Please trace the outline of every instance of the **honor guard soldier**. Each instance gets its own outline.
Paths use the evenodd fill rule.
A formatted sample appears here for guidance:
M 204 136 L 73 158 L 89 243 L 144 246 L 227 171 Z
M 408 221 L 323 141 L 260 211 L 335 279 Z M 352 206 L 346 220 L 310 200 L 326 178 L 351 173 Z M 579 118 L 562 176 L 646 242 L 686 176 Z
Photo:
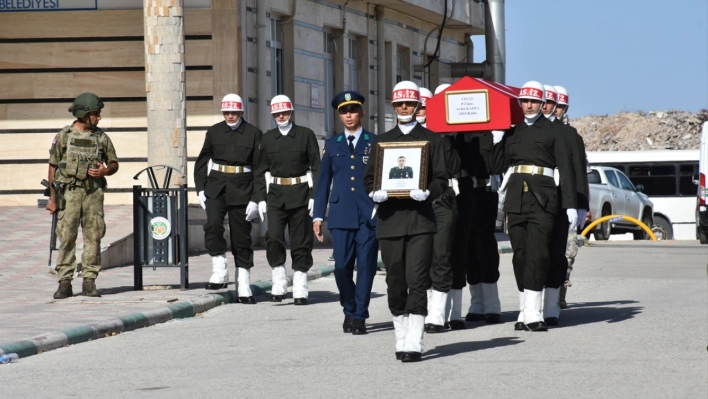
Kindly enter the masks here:
M 454 234 L 458 217 L 458 211 L 456 201 L 456 194 L 453 187 L 457 187 L 456 177 L 454 185 L 451 178 L 448 182 L 448 187 L 439 197 L 434 199 L 432 203 L 436 219 L 437 229 L 433 241 L 433 255 L 430 273 L 431 277 L 431 285 L 427 291 L 428 307 L 428 314 L 425 320 L 425 331 L 429 333 L 438 333 L 444 331 L 447 317 L 446 308 L 448 301 L 448 294 L 452 286 L 453 279 L 451 257 Z M 448 176 L 455 176 L 460 170 L 460 159 L 456 150 L 454 134 L 438 135 L 443 148 L 446 166 Z M 433 93 L 426 88 L 419 88 L 421 101 L 416 117 L 417 122 L 427 129 L 427 100 L 433 97 Z
M 220 109 L 225 120 L 212 126 L 207 130 L 203 146 L 195 164 L 194 178 L 200 204 L 206 211 L 207 221 L 204 227 L 206 248 L 212 259 L 212 275 L 206 289 L 225 289 L 229 281 L 228 262 L 225 256 L 227 245 L 224 236 L 224 217 L 228 213 L 231 249 L 237 272 L 239 302 L 247 304 L 256 304 L 250 286 L 250 270 L 253 266 L 253 251 L 251 247 L 251 223 L 258 215 L 258 207 L 255 200 L 253 168 L 257 160 L 257 150 L 262 138 L 262 132 L 254 126 L 243 120 L 243 101 L 238 94 L 227 94 L 222 100 Z
M 377 143 L 421 141 L 429 141 L 429 155 L 424 189 L 414 189 L 410 191 L 410 198 L 389 200 L 387 191 L 381 190 L 374 191 L 375 167 L 379 146 L 375 148 L 372 155 L 374 162 L 368 162 L 365 174 L 365 185 L 370 197 L 379 204 L 377 212 L 377 236 L 380 242 L 382 258 L 385 266 L 389 309 L 392 314 L 396 340 L 396 358 L 404 362 L 420 362 L 423 350 L 424 322 L 427 311 L 426 291 L 430 284 L 430 268 L 433 252 L 433 236 L 437 230 L 432 200 L 443 194 L 447 187 L 447 175 L 443 148 L 437 136 L 417 123 L 414 118 L 420 102 L 419 86 L 409 81 L 402 81 L 393 88 L 392 102 L 398 123 L 393 129 L 378 136 Z
M 365 321 L 369 316 L 368 308 L 374 278 L 377 272 L 378 244 L 376 237 L 376 219 L 372 219 L 374 204 L 366 193 L 364 185 L 364 173 L 376 136 L 362 128 L 361 123 L 364 113 L 362 105 L 365 100 L 364 96 L 355 91 L 345 91 L 335 95 L 331 105 L 338 111 L 340 119 L 344 125 L 344 132 L 325 140 L 315 198 L 313 230 L 318 240 L 323 243 L 322 224 L 329 203 L 328 227 L 332 237 L 335 266 L 334 274 L 344 314 L 343 332 L 358 335 L 367 333 Z M 357 266 L 356 283 L 353 278 L 355 262 Z
M 583 139 L 574 128 L 567 123 L 568 93 L 563 86 L 552 86 L 557 94 L 557 102 L 553 121 L 565 129 L 569 143 L 573 148 L 573 155 L 576 180 L 578 215 L 578 229 L 583 229 L 589 209 L 589 189 L 587 176 L 588 168 L 587 157 Z M 563 279 L 559 292 L 558 305 L 553 311 L 560 313 L 560 309 L 568 308 L 565 300 L 567 287 L 572 286 L 569 279 L 578 249 L 576 239 L 577 229 L 568 232 L 566 247 L 557 248 L 558 252 L 557 262 L 558 268 L 554 284 Z M 562 240 L 560 237 L 557 243 L 562 244 Z M 563 264 L 564 259 L 568 264 Z
M 466 320 L 471 322 L 484 320 L 488 324 L 501 323 L 501 309 L 497 284 L 500 276 L 499 269 L 500 258 L 495 234 L 498 204 L 497 183 L 495 178 L 492 174 L 491 156 L 493 145 L 493 136 L 491 131 L 476 133 L 466 133 L 464 139 L 464 148 L 463 157 L 467 159 L 467 170 L 470 175 L 471 188 L 470 193 L 469 214 L 470 220 L 465 234 L 468 238 L 461 246 L 467 250 L 466 277 L 471 298 Z
M 577 222 L 575 181 L 568 147 L 560 129 L 541 114 L 541 107 L 545 100 L 544 86 L 535 81 L 529 81 L 520 90 L 519 101 L 524 113 L 524 121 L 513 127 L 507 132 L 493 132 L 494 147 L 492 151 L 494 173 L 505 173 L 505 180 L 501 188 L 505 198 L 504 209 L 508 216 L 508 230 L 514 252 L 512 261 L 520 297 L 521 312 L 514 328 L 534 331 L 546 331 L 547 327 L 542 314 L 542 290 L 547 278 L 550 266 L 549 250 L 552 231 L 561 203 L 568 207 L 566 214 L 571 225 Z M 558 169 L 560 188 L 559 192 L 554 176 L 554 168 Z
M 276 95 L 271 101 L 271 113 L 276 121 L 277 127 L 266 132 L 261 142 L 255 176 L 255 188 L 260 213 L 267 212 L 266 257 L 272 269 L 272 279 L 271 302 L 280 302 L 286 297 L 288 280 L 285 268 L 286 253 L 284 233 L 287 225 L 289 229 L 293 274 L 293 296 L 295 305 L 308 305 L 307 273 L 313 264 L 312 254 L 314 235 L 312 227 L 312 221 L 314 197 L 314 184 L 318 178 L 320 163 L 319 147 L 314 132 L 306 127 L 299 126 L 291 121 L 295 109 L 290 99 L 284 95 Z
M 106 227 L 104 217 L 104 193 L 107 183 L 105 177 L 115 174 L 119 167 L 116 152 L 111 140 L 97 125 L 101 119 L 101 111 L 104 105 L 101 99 L 93 93 L 83 93 L 76 98 L 69 110 L 76 119 L 71 125 L 63 128 L 54 138 L 50 151 L 48 174 L 50 198 L 46 208 L 52 214 L 59 211 L 56 234 L 60 244 L 56 268 L 59 286 L 54 295 L 54 299 L 63 299 L 73 296 L 71 283 L 76 266 L 76 242 L 79 226 L 81 226 L 84 242 L 84 249 L 82 255 L 83 295 L 91 297 L 101 297 L 95 282 L 101 267 L 101 240 L 105 234 Z

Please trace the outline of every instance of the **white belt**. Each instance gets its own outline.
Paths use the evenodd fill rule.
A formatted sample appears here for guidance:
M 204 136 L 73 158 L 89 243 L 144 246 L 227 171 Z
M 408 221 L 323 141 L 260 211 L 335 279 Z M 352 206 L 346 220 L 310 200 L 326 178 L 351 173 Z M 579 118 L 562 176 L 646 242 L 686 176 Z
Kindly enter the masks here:
M 549 177 L 554 178 L 554 168 L 536 166 L 534 165 L 517 165 L 511 167 L 512 173 L 516 173 L 536 175 L 543 175 Z
M 293 185 L 297 184 L 308 183 L 308 175 L 296 177 L 270 177 L 269 183 L 273 184 L 284 185 Z
M 252 170 L 251 166 L 247 165 L 243 166 L 225 165 L 218 164 L 214 162 L 211 166 L 211 170 L 219 171 L 219 172 L 232 174 L 239 173 L 244 173 L 251 172 Z
M 449 178 L 448 183 L 449 187 L 452 188 L 456 196 L 459 195 L 460 191 L 459 190 L 459 186 L 458 179 L 454 177 L 450 179 Z
M 479 188 L 491 186 L 491 180 L 489 179 L 478 179 L 474 176 L 471 177 L 473 183 L 473 187 L 475 188 Z

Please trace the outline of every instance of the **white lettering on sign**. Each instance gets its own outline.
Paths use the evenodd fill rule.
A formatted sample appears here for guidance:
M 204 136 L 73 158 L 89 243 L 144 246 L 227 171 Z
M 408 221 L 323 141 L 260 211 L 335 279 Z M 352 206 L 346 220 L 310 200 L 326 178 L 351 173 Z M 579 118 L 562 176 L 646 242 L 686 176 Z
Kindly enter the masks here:
M 97 10 L 97 0 L 0 0 L 0 12 L 34 11 L 47 11 L 70 10 Z
M 559 93 L 559 102 L 566 103 L 567 105 L 568 101 L 568 96 L 563 94 Z
M 556 96 L 554 92 L 550 91 L 546 91 L 546 96 L 547 100 L 556 102 Z
M 226 101 L 221 103 L 221 108 L 223 109 L 236 110 L 241 110 L 243 109 L 242 104 L 243 103 L 237 102 Z
M 277 102 L 279 103 L 275 103 L 271 104 L 271 113 L 276 112 L 290 110 L 292 109 L 292 104 L 289 102 Z
M 531 88 L 522 88 L 520 92 L 520 96 L 537 98 L 537 99 L 541 100 L 542 98 L 542 93 L 540 90 Z
M 398 100 L 407 100 L 418 101 L 419 99 L 419 92 L 414 90 L 407 89 L 403 89 L 401 90 L 397 90 L 392 93 L 392 99 L 393 101 Z
M 485 123 L 490 121 L 488 98 L 488 90 L 478 90 L 476 91 L 454 91 L 445 93 L 446 107 L 446 120 L 448 124 Z

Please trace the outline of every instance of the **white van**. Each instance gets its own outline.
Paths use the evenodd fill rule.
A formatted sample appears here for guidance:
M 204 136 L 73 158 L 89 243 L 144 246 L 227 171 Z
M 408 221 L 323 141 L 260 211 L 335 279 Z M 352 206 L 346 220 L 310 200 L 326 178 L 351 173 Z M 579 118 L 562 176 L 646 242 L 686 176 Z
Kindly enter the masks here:
M 702 128 L 700 147 L 698 175 L 694 177 L 694 181 L 698 186 L 696 213 L 696 235 L 701 244 L 708 244 L 708 122 L 704 122 Z

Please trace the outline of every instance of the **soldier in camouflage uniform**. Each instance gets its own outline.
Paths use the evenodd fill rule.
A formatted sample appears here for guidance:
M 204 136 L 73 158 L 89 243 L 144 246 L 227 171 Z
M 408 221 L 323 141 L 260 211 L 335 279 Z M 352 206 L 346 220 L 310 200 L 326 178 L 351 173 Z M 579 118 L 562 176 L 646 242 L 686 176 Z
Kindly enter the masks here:
M 81 226 L 84 239 L 84 250 L 82 255 L 83 275 L 83 295 L 99 298 L 100 294 L 96 287 L 95 281 L 101 266 L 100 242 L 105 233 L 105 226 L 103 205 L 106 182 L 105 176 L 115 174 L 118 169 L 118 161 L 114 147 L 110 139 L 97 125 L 101 118 L 101 110 L 104 105 L 99 97 L 91 93 L 83 93 L 76 98 L 69 110 L 76 118 L 72 125 L 64 127 L 54 138 L 50 151 L 48 180 L 50 184 L 51 196 L 46 208 L 50 213 L 59 212 L 56 232 L 60 245 L 56 269 L 60 286 L 54 295 L 54 299 L 62 299 L 73 296 L 71 282 L 76 266 L 76 242 L 79 226 Z

